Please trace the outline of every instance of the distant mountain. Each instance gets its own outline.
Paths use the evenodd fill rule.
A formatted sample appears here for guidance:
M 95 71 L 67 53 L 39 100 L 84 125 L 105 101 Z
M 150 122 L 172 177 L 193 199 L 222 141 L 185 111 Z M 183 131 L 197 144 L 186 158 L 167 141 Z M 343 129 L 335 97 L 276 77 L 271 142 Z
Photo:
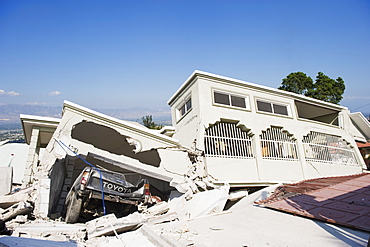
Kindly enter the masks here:
M 50 117 L 61 118 L 61 115 L 62 111 L 61 107 L 52 107 L 40 106 L 24 105 L 12 104 L 8 104 L 6 105 L 0 105 L 0 124 L 5 123 L 9 124 L 12 123 L 20 123 L 20 114 L 35 115 L 39 116 Z
M 20 114 L 34 115 L 38 116 L 60 118 L 62 117 L 62 107 L 54 107 L 38 106 L 26 105 L 9 104 L 5 105 L 0 105 L 0 125 L 4 125 L 11 126 L 15 125 L 20 126 Z M 170 108 L 154 108 L 134 107 L 136 108 L 120 109 L 92 109 L 96 111 L 118 119 L 125 120 L 135 121 L 140 122 L 141 118 L 148 115 L 152 115 L 155 123 L 163 125 L 171 125 L 171 117 Z

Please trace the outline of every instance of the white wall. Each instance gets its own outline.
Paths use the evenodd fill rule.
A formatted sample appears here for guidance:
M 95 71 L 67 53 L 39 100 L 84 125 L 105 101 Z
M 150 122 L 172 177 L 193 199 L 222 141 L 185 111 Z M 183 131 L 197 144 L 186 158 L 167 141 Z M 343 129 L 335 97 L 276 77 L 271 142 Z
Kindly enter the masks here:
M 294 98 L 289 95 L 281 94 L 273 90 L 265 90 L 258 87 L 242 85 L 238 83 L 229 83 L 223 80 L 198 77 L 195 83 L 191 84 L 172 105 L 172 110 L 174 114 L 177 103 L 191 93 L 193 104 L 193 109 L 179 121 L 174 121 L 176 130 L 173 137 L 188 145 L 197 138 L 197 148 L 204 150 L 204 137 L 205 129 L 223 119 L 238 121 L 254 134 L 253 139 L 256 155 L 255 159 L 207 158 L 207 165 L 209 173 L 218 180 L 237 184 L 258 181 L 265 183 L 272 181 L 279 181 L 288 182 L 317 177 L 353 174 L 362 172 L 363 161 L 359 158 L 360 166 L 326 164 L 317 162 L 313 163 L 305 162 L 305 151 L 302 145 L 302 138 L 312 131 L 334 135 L 341 136 L 354 147 L 356 147 L 353 137 L 349 132 L 349 128 L 353 126 L 348 116 L 348 111 L 340 107 L 334 108 L 340 111 L 340 126 L 325 124 L 314 121 L 298 119 L 294 103 Z M 299 161 L 284 161 L 262 159 L 260 144 L 260 134 L 273 126 L 282 127 L 297 139 Z M 249 96 L 250 110 L 238 109 L 225 106 L 213 105 L 213 89 L 220 91 Z M 279 103 L 289 104 L 289 116 L 280 116 L 257 112 L 256 105 L 256 99 L 263 99 Z M 357 149 L 355 148 L 356 156 L 361 157 Z

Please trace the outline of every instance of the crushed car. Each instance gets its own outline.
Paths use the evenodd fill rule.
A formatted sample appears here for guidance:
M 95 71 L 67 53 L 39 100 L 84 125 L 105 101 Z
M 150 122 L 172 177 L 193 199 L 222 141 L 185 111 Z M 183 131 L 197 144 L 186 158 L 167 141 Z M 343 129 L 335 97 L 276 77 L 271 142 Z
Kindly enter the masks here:
M 66 197 L 65 206 L 65 222 L 70 223 L 75 223 L 79 221 L 86 221 L 103 215 L 107 213 L 113 213 L 118 217 L 122 217 L 138 209 L 138 207 L 148 204 L 151 200 L 149 187 L 149 183 L 147 179 L 141 179 L 134 185 L 127 181 L 124 174 L 119 173 L 107 170 L 102 170 L 91 167 L 85 167 L 75 181 Z

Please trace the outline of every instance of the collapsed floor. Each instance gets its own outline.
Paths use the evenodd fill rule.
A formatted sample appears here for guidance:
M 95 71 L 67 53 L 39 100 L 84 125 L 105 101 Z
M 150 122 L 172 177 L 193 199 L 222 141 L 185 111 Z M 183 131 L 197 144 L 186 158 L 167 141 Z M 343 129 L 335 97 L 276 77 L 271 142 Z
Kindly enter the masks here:
M 369 238 L 369 232 L 320 221 L 272 210 L 255 204 L 256 201 L 261 201 L 281 195 L 282 187 L 271 186 L 248 195 L 245 190 L 230 192 L 228 185 L 216 189 L 197 193 L 190 199 L 186 199 L 184 195 L 175 195 L 167 202 L 162 202 L 140 213 L 136 212 L 121 218 L 117 218 L 112 214 L 97 218 L 85 223 L 67 224 L 60 219 L 56 220 L 29 220 L 29 213 L 23 212 L 24 216 L 18 215 L 13 219 L 6 222 L 7 229 L 12 231 L 12 237 L 0 237 L 0 243 L 10 246 L 15 246 L 15 242 L 29 244 L 33 242 L 36 246 L 50 245 L 61 246 L 189 246 L 338 246 L 365 246 Z M 366 207 L 370 209 L 370 205 L 365 204 Z
M 52 131 L 48 131 L 48 140 L 43 140 L 40 127 L 32 128 L 27 173 L 24 177 L 23 189 L 0 198 L 0 219 L 3 226 L 0 230 L 3 235 L 12 235 L 0 238 L 0 245 L 14 246 L 15 242 L 30 246 L 56 245 L 65 246 L 201 246 L 259 246 L 263 245 L 278 246 L 322 246 L 364 246 L 369 236 L 370 222 L 362 221 L 363 225 L 369 224 L 369 228 L 363 227 L 357 230 L 283 213 L 254 204 L 254 202 L 274 198 L 280 198 L 282 187 L 272 186 L 259 190 L 254 188 L 237 190 L 215 180 L 208 172 L 203 152 L 197 149 L 195 144 L 190 148 L 182 146 L 178 140 L 129 122 L 118 120 L 66 101 L 63 111 L 63 117 Z M 99 208 L 92 212 L 94 219 L 85 218 L 74 224 L 67 224 L 63 211 L 70 191 L 79 175 L 85 168 L 87 164 L 126 175 L 125 181 L 137 181 L 141 176 L 148 180 L 151 188 L 151 196 L 157 198 L 154 205 L 126 215 L 122 217 L 111 214 L 102 215 Z M 299 205 L 300 201 L 293 205 L 289 204 L 291 194 L 286 193 L 287 198 L 284 202 L 299 209 L 302 216 L 306 216 L 306 205 Z M 370 219 L 370 204 L 366 201 L 362 207 L 363 218 Z M 45 155 L 40 156 L 40 141 L 45 147 Z M 370 195 L 369 187 L 365 187 L 363 193 Z M 317 204 L 322 201 L 311 200 L 310 203 Z M 325 199 L 332 203 L 335 198 Z M 341 221 L 328 220 L 334 224 Z M 100 173 L 100 185 L 103 182 Z M 363 181 L 366 186 L 370 181 Z

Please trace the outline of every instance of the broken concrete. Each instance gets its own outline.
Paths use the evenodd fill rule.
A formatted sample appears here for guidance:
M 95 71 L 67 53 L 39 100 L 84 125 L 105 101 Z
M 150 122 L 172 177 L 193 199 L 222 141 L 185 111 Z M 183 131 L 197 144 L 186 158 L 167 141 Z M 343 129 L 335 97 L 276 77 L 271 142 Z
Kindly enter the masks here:
M 2 196 L 0 196 L 0 208 L 6 209 L 7 208 L 21 201 L 26 201 L 29 199 L 29 195 L 32 190 L 32 188 L 25 188 L 27 189 L 22 189 L 14 193 L 8 195 Z
M 33 207 L 29 202 L 25 201 L 22 201 L 13 205 L 5 210 L 1 213 L 1 220 L 6 221 L 10 220 L 14 218 L 18 215 L 23 215 L 31 213 L 32 209 L 33 211 Z
M 176 212 L 180 220 L 193 219 L 198 217 L 222 212 L 228 199 L 229 186 L 225 185 L 217 189 L 201 192 L 194 194 L 191 200 L 188 200 L 186 194 L 182 195 L 183 196 L 173 198 L 169 203 L 170 208 L 169 212 Z
M 50 240 L 55 241 L 67 241 L 72 240 L 80 242 L 84 242 L 86 235 L 86 226 L 83 224 L 67 224 L 63 222 L 39 221 L 34 221 L 36 222 L 31 222 L 27 224 L 20 225 L 14 229 L 12 236 L 19 237 L 38 239 Z
M 88 237 L 89 239 L 105 235 L 113 235 L 116 233 L 120 233 L 136 229 L 143 224 L 144 218 L 141 214 L 133 213 L 128 216 L 117 219 L 114 214 L 110 214 L 105 216 L 100 217 L 86 223 Z
M 211 247 L 236 246 L 328 246 L 332 247 L 341 246 L 365 246 L 369 237 L 369 232 L 358 231 L 348 228 L 336 226 L 318 221 L 303 218 L 255 206 L 249 202 L 248 197 L 245 197 L 238 202 L 230 209 L 222 213 L 196 218 L 190 220 L 174 221 L 157 225 L 147 226 L 158 237 L 162 237 L 177 241 L 186 246 L 207 246 Z
M 171 220 L 177 219 L 177 215 L 171 214 L 171 216 L 161 217 L 157 216 L 164 214 L 169 210 L 169 206 L 166 202 L 162 202 L 145 210 L 141 213 L 135 212 L 125 217 L 119 218 L 117 219 L 115 215 L 111 214 L 97 218 L 86 223 L 88 237 L 89 239 L 105 235 L 107 236 L 124 232 L 130 231 L 136 229 L 145 223 L 149 221 L 153 224 Z
M 62 210 L 63 201 L 69 188 L 86 164 L 76 156 L 88 159 L 94 164 L 109 170 L 125 173 L 136 174 L 137 178 L 144 176 L 149 179 L 150 184 L 162 194 L 155 195 L 164 197 L 168 196 L 169 192 L 182 184 L 187 184 L 182 190 L 187 191 L 192 188 L 191 194 L 199 190 L 195 187 L 207 187 L 209 183 L 206 179 L 206 175 L 202 174 L 197 179 L 191 179 L 189 175 L 184 182 L 184 177 L 193 163 L 192 158 L 195 154 L 189 154 L 189 149 L 183 148 L 176 139 L 160 134 L 156 131 L 125 121 L 116 119 L 66 101 L 64 103 L 63 116 L 48 145 L 35 174 L 33 183 L 36 189 L 34 195 L 35 209 L 34 213 L 37 218 L 45 219 L 51 214 L 55 215 Z M 193 185 L 195 180 L 197 184 Z
M 10 193 L 12 188 L 13 167 L 0 167 L 0 182 L 1 180 L 0 189 L 0 196 L 2 196 Z

